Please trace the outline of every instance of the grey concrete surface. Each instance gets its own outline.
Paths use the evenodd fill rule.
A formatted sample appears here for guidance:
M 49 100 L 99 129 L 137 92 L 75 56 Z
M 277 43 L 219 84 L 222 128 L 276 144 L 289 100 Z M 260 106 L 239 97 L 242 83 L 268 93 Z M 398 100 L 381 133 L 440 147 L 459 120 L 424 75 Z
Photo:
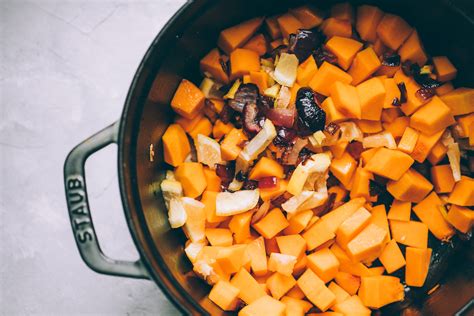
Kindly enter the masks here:
M 24 1 L 0 0 L 0 315 L 178 315 L 177 311 L 153 282 L 105 276 L 93 272 L 82 262 L 75 245 L 66 211 L 62 175 L 64 159 L 73 146 L 118 118 L 132 77 L 147 47 L 162 26 L 185 1 L 181 0 L 75 0 L 71 1 L 51 0 Z M 119 259 L 135 259 L 137 255 L 126 225 L 121 208 L 116 173 L 116 149 L 111 147 L 94 156 L 87 164 L 87 177 L 94 220 L 103 251 L 111 257 Z

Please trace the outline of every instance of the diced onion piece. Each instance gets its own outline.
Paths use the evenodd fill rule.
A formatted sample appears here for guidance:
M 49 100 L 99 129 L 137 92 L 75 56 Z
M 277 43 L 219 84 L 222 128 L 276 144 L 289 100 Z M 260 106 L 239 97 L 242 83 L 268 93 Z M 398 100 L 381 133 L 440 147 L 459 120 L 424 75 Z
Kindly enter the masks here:
M 275 84 L 270 87 L 266 89 L 265 88 L 264 95 L 266 96 L 274 98 L 277 98 L 279 93 L 280 89 L 281 86 L 279 84 Z
M 194 263 L 193 267 L 193 271 L 200 277 L 205 280 L 208 284 L 213 285 L 218 282 L 221 278 L 215 271 L 213 267 L 207 261 L 203 260 L 199 260 Z
M 162 193 L 165 203 L 168 208 L 170 208 L 170 200 L 174 198 L 179 198 L 183 196 L 183 190 L 182 186 L 180 182 L 173 179 L 166 179 L 162 181 L 160 185 Z
M 192 242 L 199 242 L 205 240 L 205 226 L 206 218 L 205 205 L 199 201 L 192 198 L 187 197 L 183 197 L 181 200 L 187 215 L 186 223 L 184 224 L 183 229 L 184 231 Z
M 293 272 L 293 270 L 297 260 L 296 256 L 289 255 L 287 254 L 275 253 L 271 253 L 270 256 L 268 263 L 268 267 L 269 271 L 276 272 L 280 273 L 284 275 L 291 276 Z
M 238 191 L 233 193 L 229 192 L 221 192 L 217 194 L 216 201 L 216 215 L 221 216 L 227 216 L 234 215 L 245 212 L 253 208 L 257 205 L 259 198 L 259 190 L 257 189 L 255 190 L 246 190 Z
M 165 178 L 171 180 L 176 180 L 174 173 L 172 170 L 167 170 L 166 173 Z
M 340 136 L 340 140 L 350 142 L 354 140 L 358 141 L 362 141 L 363 137 L 363 133 L 362 132 L 357 125 L 353 122 L 341 122 L 343 123 L 339 123 L 341 133 Z
M 282 53 L 275 68 L 274 75 L 274 79 L 280 84 L 288 87 L 292 87 L 296 80 L 298 64 L 298 59 L 295 54 Z
M 461 176 L 460 157 L 460 153 L 459 144 L 457 143 L 450 143 L 452 144 L 448 144 L 447 149 L 448 147 L 447 154 L 448 158 L 455 182 L 457 182 L 461 180 Z
M 300 211 L 312 209 L 323 205 L 327 201 L 328 197 L 328 193 L 326 192 L 313 192 L 313 193 L 300 207 Z
M 383 132 L 364 137 L 362 144 L 364 148 L 368 148 L 385 147 L 391 149 L 396 149 L 397 145 L 394 138 L 390 132 L 384 131 Z
M 169 201 L 168 214 L 168 219 L 171 227 L 173 228 L 177 228 L 182 226 L 186 223 L 187 219 L 187 214 L 181 199 L 179 198 L 173 198 Z
M 318 154 L 315 154 L 303 164 L 304 163 L 299 164 L 293 173 L 289 181 L 287 188 L 288 192 L 294 195 L 299 195 L 302 191 L 305 184 L 308 178 L 312 173 L 325 174 L 329 167 L 331 162 L 331 156 L 327 153 L 322 153 Z
M 277 135 L 276 130 L 270 119 L 266 119 L 263 127 L 261 131 L 257 133 L 257 135 L 253 138 L 250 141 L 243 149 L 240 154 L 241 158 L 248 162 L 255 160 L 259 154 L 263 152 L 276 136 Z
M 310 140 L 311 145 L 318 148 L 323 146 L 324 140 L 327 138 L 323 131 L 317 131 L 308 137 L 309 142 Z
M 241 84 L 241 80 L 239 79 L 237 79 L 233 84 L 229 90 L 225 96 L 224 94 L 224 99 L 234 99 L 236 93 Z
M 185 253 L 190 261 L 193 263 L 196 262 L 197 259 L 202 249 L 207 245 L 207 241 L 204 241 L 200 242 L 195 242 L 197 243 L 192 242 L 188 243 L 184 249 Z
M 237 191 L 241 189 L 243 185 L 243 182 L 238 180 L 234 178 L 230 184 L 229 183 L 228 190 L 233 192 Z
M 198 134 L 196 140 L 196 144 L 197 160 L 203 164 L 208 165 L 211 169 L 215 169 L 215 165 L 221 162 L 221 151 L 219 143 L 215 140 L 202 134 Z
M 291 93 L 288 87 L 284 86 L 282 86 L 280 90 L 277 98 L 275 101 L 275 108 L 281 109 L 282 107 L 283 109 L 287 108 L 290 102 L 291 97 Z
M 298 212 L 303 209 L 300 209 L 301 205 L 307 201 L 313 194 L 313 191 L 303 191 L 303 192 L 290 198 L 285 202 L 281 205 L 282 209 L 286 211 L 288 213 L 292 215 L 296 214 Z
M 200 85 L 200 89 L 203 93 L 206 98 L 209 98 L 210 96 L 210 92 L 214 85 L 214 81 L 212 79 L 208 78 L 204 78 Z

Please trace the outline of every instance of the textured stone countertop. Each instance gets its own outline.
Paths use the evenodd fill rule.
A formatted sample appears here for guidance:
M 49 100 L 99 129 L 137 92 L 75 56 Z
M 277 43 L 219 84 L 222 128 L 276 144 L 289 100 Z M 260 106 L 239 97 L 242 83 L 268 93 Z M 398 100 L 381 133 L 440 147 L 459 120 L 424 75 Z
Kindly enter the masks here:
M 63 163 L 68 152 L 79 142 L 119 118 L 130 82 L 145 51 L 162 26 L 185 1 L 181 0 L 35 0 L 0 0 L 0 315 L 179 315 L 176 310 L 153 282 L 100 275 L 90 270 L 82 261 L 76 248 L 67 214 L 63 182 Z M 87 163 L 88 181 L 93 218 L 103 251 L 111 257 L 119 259 L 133 259 L 138 257 L 123 216 L 119 195 L 116 167 L 116 148 L 110 147 L 93 156 Z

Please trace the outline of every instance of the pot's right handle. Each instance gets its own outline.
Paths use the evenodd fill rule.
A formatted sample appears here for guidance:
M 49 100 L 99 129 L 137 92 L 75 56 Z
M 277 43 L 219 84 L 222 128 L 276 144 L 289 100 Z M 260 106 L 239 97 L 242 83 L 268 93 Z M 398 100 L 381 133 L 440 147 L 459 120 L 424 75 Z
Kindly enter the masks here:
M 119 276 L 148 279 L 149 276 L 146 268 L 140 259 L 134 262 L 115 260 L 104 255 L 100 248 L 92 221 L 86 187 L 85 176 L 85 163 L 89 156 L 112 143 L 117 143 L 118 131 L 119 122 L 116 122 L 76 146 L 69 154 L 65 162 L 64 169 L 64 176 L 67 204 L 73 232 L 81 256 L 85 263 L 94 271 L 105 274 Z

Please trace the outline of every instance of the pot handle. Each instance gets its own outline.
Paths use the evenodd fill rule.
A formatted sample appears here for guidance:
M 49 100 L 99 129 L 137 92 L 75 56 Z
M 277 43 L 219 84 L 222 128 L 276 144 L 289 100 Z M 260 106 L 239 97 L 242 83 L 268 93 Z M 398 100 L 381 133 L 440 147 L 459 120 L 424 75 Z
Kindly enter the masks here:
M 78 145 L 71 151 L 66 159 L 64 167 L 64 178 L 67 204 L 73 232 L 81 256 L 85 263 L 93 270 L 100 273 L 117 276 L 136 278 L 149 279 L 149 275 L 146 268 L 140 258 L 135 262 L 116 260 L 112 259 L 106 256 L 100 248 L 94 228 L 91 216 L 85 180 L 85 163 L 89 156 L 112 143 L 117 143 L 119 122 L 116 122 L 85 140 Z

